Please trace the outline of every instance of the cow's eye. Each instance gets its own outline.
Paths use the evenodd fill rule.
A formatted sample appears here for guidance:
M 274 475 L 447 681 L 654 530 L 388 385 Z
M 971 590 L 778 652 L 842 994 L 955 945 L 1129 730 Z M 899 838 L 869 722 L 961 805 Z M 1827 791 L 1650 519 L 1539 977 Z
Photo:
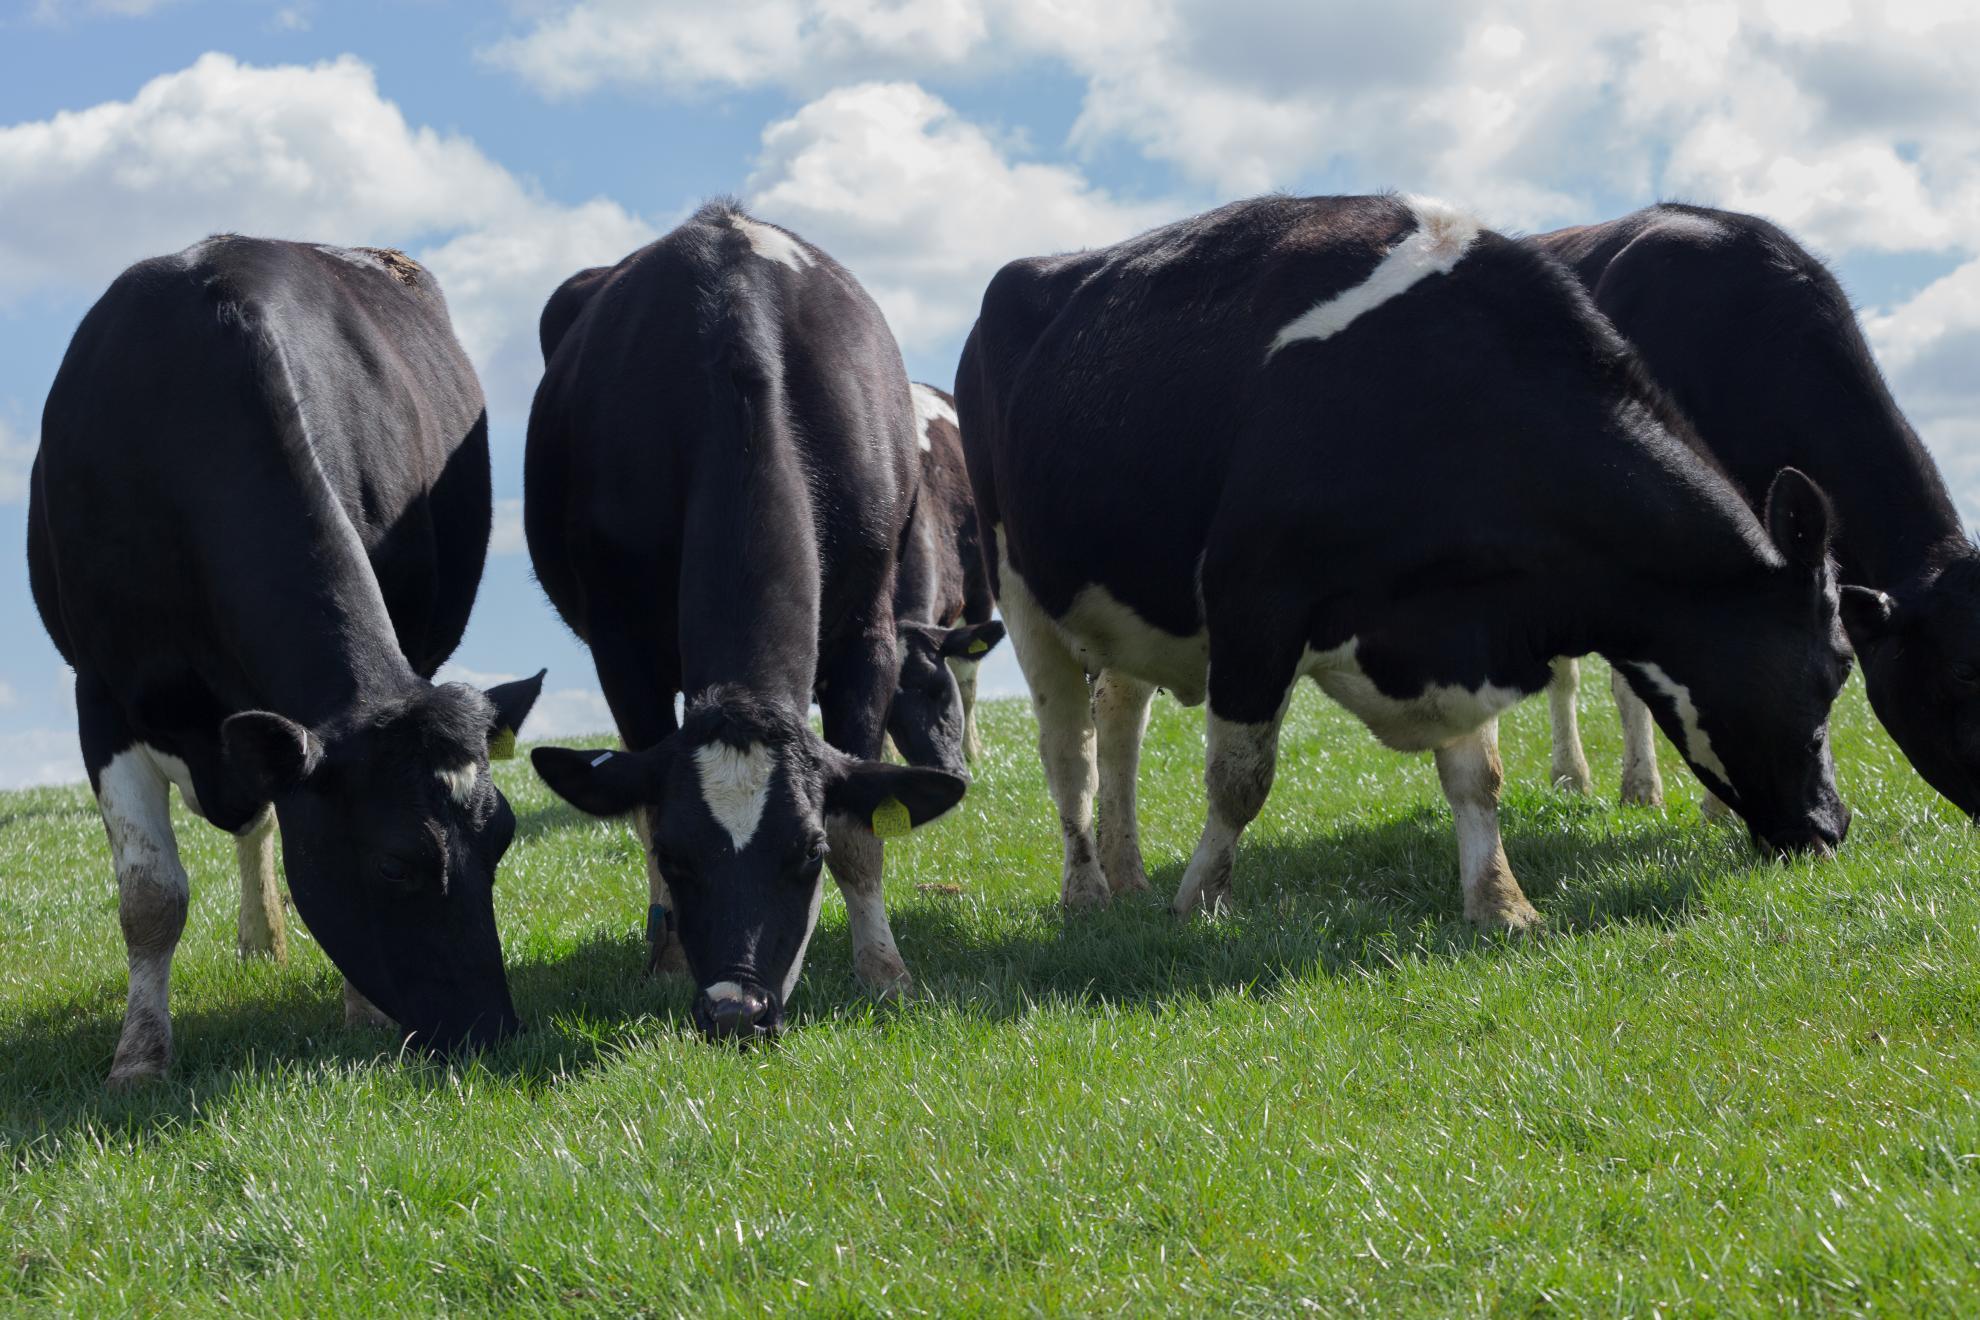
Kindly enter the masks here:
M 1964 686 L 1973 686 L 1980 683 L 1980 666 L 1970 662 L 1956 662 L 1950 666 L 1949 671 L 1954 681 Z
M 399 857 L 387 856 L 379 859 L 375 864 L 375 872 L 379 880 L 387 886 L 398 889 L 410 889 L 415 882 L 416 870 L 412 864 Z

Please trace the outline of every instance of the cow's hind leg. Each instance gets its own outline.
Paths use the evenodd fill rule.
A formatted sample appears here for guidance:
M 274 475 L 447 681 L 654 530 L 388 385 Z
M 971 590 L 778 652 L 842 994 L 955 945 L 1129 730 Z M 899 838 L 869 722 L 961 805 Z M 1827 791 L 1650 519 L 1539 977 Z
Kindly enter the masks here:
M 237 926 L 238 949 L 242 957 L 271 957 L 280 962 L 286 958 L 286 915 L 277 879 L 275 860 L 276 824 L 273 809 L 265 806 L 258 818 L 236 835 L 235 842 L 241 889 Z
M 1435 758 L 1440 781 L 1453 811 L 1457 834 L 1465 916 L 1481 928 L 1522 931 L 1542 921 L 1522 892 L 1506 859 L 1499 828 L 1497 810 L 1502 778 L 1496 720 L 1491 720 L 1475 731 L 1436 749 Z
M 1622 804 L 1662 808 L 1664 804 L 1664 791 L 1656 755 L 1654 722 L 1648 706 L 1635 692 L 1622 672 L 1616 669 L 1611 676 L 1611 687 L 1621 724 L 1623 744 L 1621 796 Z
M 1592 792 L 1592 779 L 1579 734 L 1577 696 L 1579 684 L 1579 664 L 1574 657 L 1559 657 L 1552 662 L 1552 677 L 1548 686 L 1548 693 L 1552 742 L 1551 781 L 1556 788 L 1583 795 Z
M 1026 679 L 1038 726 L 1039 749 L 1048 788 L 1057 810 L 1064 844 L 1062 903 L 1074 909 L 1104 906 L 1112 894 L 1099 863 L 1093 828 L 1093 807 L 1097 784 L 1095 732 L 1091 696 L 1082 664 L 1063 643 L 1046 614 L 1008 564 L 1002 576 L 1003 594 L 1000 600 L 1010 639 Z
M 884 844 L 865 823 L 836 815 L 827 815 L 828 866 L 846 904 L 856 978 L 883 999 L 903 994 L 912 989 L 912 978 L 895 941 L 883 900 Z M 874 623 L 861 630 L 859 637 L 821 666 L 819 701 L 825 740 L 839 750 L 864 759 L 876 759 L 881 751 L 886 716 L 899 672 L 899 659 L 889 600 L 885 625 Z
M 1138 764 L 1154 687 L 1119 671 L 1105 669 L 1094 684 L 1092 703 L 1097 732 L 1099 813 L 1097 823 L 1099 855 L 1102 870 L 1112 894 L 1150 889 L 1139 844 L 1136 800 Z
M 114 719 L 106 705 L 79 680 L 78 703 L 85 763 L 102 767 L 94 775 L 97 799 L 109 842 L 118 888 L 118 916 L 126 944 L 129 979 L 126 1013 L 109 1080 L 111 1087 L 127 1086 L 164 1076 L 170 1062 L 172 1041 L 169 1002 L 170 965 L 186 921 L 189 892 L 188 877 L 180 861 L 169 813 L 169 781 L 144 746 L 110 734 Z M 105 756 L 105 749 L 119 741 L 126 745 Z
M 1257 816 L 1270 792 L 1275 773 L 1278 737 L 1287 701 L 1282 699 L 1276 712 L 1261 722 L 1224 719 L 1214 710 L 1215 692 L 1207 719 L 1205 782 L 1208 800 L 1205 826 L 1171 905 L 1176 916 L 1186 915 L 1199 903 L 1212 915 L 1230 906 L 1236 846 L 1245 827 Z

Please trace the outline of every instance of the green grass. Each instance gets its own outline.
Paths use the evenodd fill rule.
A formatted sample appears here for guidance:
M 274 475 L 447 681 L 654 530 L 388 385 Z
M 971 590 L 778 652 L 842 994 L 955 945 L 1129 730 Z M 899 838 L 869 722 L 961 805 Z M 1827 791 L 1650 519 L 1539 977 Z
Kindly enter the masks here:
M 1144 835 L 1158 898 L 1076 918 L 1057 910 L 1058 844 L 1021 703 L 988 707 L 991 758 L 960 812 L 890 852 L 889 903 L 923 996 L 898 1011 L 873 1007 L 853 982 L 843 908 L 830 897 L 783 1045 L 742 1055 L 694 1039 L 684 992 L 641 977 L 644 883 L 627 830 L 574 817 L 516 761 L 499 771 L 523 824 L 497 893 L 524 1038 L 465 1069 L 395 1061 L 382 1035 L 341 1027 L 336 974 L 295 923 L 286 967 L 236 959 L 231 844 L 196 821 L 181 826 L 195 897 L 174 980 L 177 1057 L 171 1081 L 129 1098 L 104 1093 L 125 983 L 106 844 L 85 792 L 47 789 L 0 798 L 0 1308 L 98 1313 L 166 1305 L 266 1313 L 390 1311 L 1194 1313 L 1959 1313 L 1980 1297 L 1980 913 L 1974 833 L 1908 771 L 1851 686 L 1837 710 L 1837 761 L 1856 824 L 1839 862 L 1774 865 L 1696 814 L 1697 789 L 1665 747 L 1666 813 L 1615 808 L 1618 746 L 1601 666 L 1589 666 L 1584 717 L 1599 796 L 1586 802 L 1547 791 L 1545 703 L 1528 703 L 1505 721 L 1507 851 L 1552 934 L 1524 945 L 1475 935 L 1461 921 L 1454 842 L 1429 759 L 1394 756 L 1310 690 L 1293 705 L 1274 794 L 1239 855 L 1237 916 L 1177 923 L 1162 908 L 1200 823 L 1201 714 L 1159 702 L 1143 771 Z

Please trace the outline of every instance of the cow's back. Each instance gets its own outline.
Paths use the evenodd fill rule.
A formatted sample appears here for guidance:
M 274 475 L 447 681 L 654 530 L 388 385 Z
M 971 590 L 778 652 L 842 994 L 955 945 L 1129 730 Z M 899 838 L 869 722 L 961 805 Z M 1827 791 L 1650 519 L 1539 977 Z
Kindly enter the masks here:
M 489 470 L 481 394 L 429 275 L 399 254 L 223 237 L 130 268 L 89 311 L 73 340 L 48 398 L 33 483 L 30 556 L 37 601 L 57 643 L 76 666 L 112 677 L 129 670 L 134 688 L 199 686 L 232 710 L 266 697 L 268 665 L 286 636 L 299 645 L 329 618 L 358 620 L 382 606 L 409 662 L 430 674 L 457 643 L 478 586 L 489 526 Z

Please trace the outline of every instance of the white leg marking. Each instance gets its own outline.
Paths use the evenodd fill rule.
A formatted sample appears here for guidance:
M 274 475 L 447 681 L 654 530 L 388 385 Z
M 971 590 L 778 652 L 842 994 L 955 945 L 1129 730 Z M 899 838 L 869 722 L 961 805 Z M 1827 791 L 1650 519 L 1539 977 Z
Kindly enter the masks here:
M 1245 827 L 1255 818 L 1269 794 L 1275 772 L 1278 734 L 1290 696 L 1290 688 L 1276 715 L 1268 721 L 1248 725 L 1225 720 L 1210 711 L 1207 718 L 1205 782 L 1209 799 L 1205 826 L 1171 906 L 1177 916 L 1187 915 L 1199 902 L 1212 914 L 1229 904 L 1236 845 Z
M 169 812 L 168 779 L 148 747 L 141 743 L 115 755 L 99 776 L 98 804 L 106 829 L 119 889 L 119 917 L 127 948 L 129 983 L 126 1014 L 109 1081 L 114 1087 L 164 1075 L 171 1056 L 169 982 L 172 957 L 184 927 L 189 895 L 188 879 L 179 858 Z
M 1505 857 L 1497 817 L 1498 798 L 1502 779 L 1496 720 L 1491 720 L 1475 731 L 1436 750 L 1437 772 L 1453 811 L 1458 843 L 1465 916 L 1481 928 L 1521 931 L 1542 921 L 1522 892 Z
M 758 256 L 785 266 L 793 270 L 802 270 L 813 264 L 813 258 L 795 238 L 781 230 L 745 216 L 733 215 L 727 219 L 730 225 L 745 236 L 752 251 Z
M 1139 843 L 1136 799 L 1139 758 L 1154 687 L 1112 669 L 1100 674 L 1094 686 L 1093 709 L 1097 731 L 1099 780 L 1098 842 L 1102 869 L 1112 893 L 1149 890 Z
M 1636 693 L 1621 669 L 1612 670 L 1611 687 L 1621 726 L 1623 746 L 1621 798 L 1622 804 L 1662 808 L 1664 801 L 1664 791 L 1656 755 L 1654 722 L 1648 707 Z
M 1714 751 L 1709 735 L 1702 729 L 1698 712 L 1687 688 L 1673 680 L 1661 667 L 1653 663 L 1639 663 L 1634 666 L 1654 688 L 1673 702 L 1682 725 L 1686 743 L 1685 752 L 1688 760 L 1717 776 L 1721 782 L 1730 783 L 1723 764 Z
M 237 920 L 238 949 L 242 957 L 269 956 L 280 962 L 286 958 L 286 924 L 284 904 L 277 881 L 275 860 L 276 824 L 273 808 L 264 808 L 261 817 L 236 836 L 235 843 L 240 880 L 240 904 Z
M 958 657 L 951 657 L 947 660 L 957 682 L 964 713 L 964 753 L 966 762 L 975 762 L 982 757 L 982 747 L 976 713 L 979 661 Z
M 932 451 L 931 425 L 939 419 L 959 428 L 959 421 L 952 405 L 931 387 L 915 381 L 911 386 L 920 449 L 924 452 Z
M 776 762 L 773 752 L 765 745 L 753 743 L 741 750 L 717 741 L 698 748 L 694 754 L 703 800 L 712 816 L 729 834 L 738 854 L 746 848 L 760 824 Z
M 1552 678 L 1548 690 L 1552 744 L 1551 778 L 1554 787 L 1585 795 L 1592 790 L 1592 780 L 1579 735 L 1577 697 L 1579 682 L 1578 660 L 1562 656 L 1552 662 Z
M 854 970 L 861 983 L 886 998 L 902 993 L 912 986 L 912 979 L 899 952 L 884 907 L 882 881 L 884 853 L 883 843 L 860 823 L 839 815 L 826 817 L 830 851 L 827 863 L 846 903 L 854 954 Z
M 1039 729 L 1039 749 L 1049 790 L 1059 814 L 1064 846 L 1062 901 L 1071 908 L 1100 906 L 1107 903 L 1111 893 L 1098 862 L 1093 829 L 1093 805 L 1097 784 L 1095 730 L 1084 668 L 1064 644 L 1050 619 L 1004 556 L 1002 564 L 1000 604 L 1011 643 L 1027 681 Z M 997 529 L 1001 557 L 1002 533 Z
M 1267 360 L 1288 345 L 1306 339 L 1324 340 L 1346 329 L 1353 321 L 1432 275 L 1449 272 L 1459 263 L 1483 227 L 1478 220 L 1433 199 L 1411 198 L 1406 201 L 1417 216 L 1418 227 L 1390 250 L 1365 281 L 1314 306 L 1280 330 L 1267 351 Z

